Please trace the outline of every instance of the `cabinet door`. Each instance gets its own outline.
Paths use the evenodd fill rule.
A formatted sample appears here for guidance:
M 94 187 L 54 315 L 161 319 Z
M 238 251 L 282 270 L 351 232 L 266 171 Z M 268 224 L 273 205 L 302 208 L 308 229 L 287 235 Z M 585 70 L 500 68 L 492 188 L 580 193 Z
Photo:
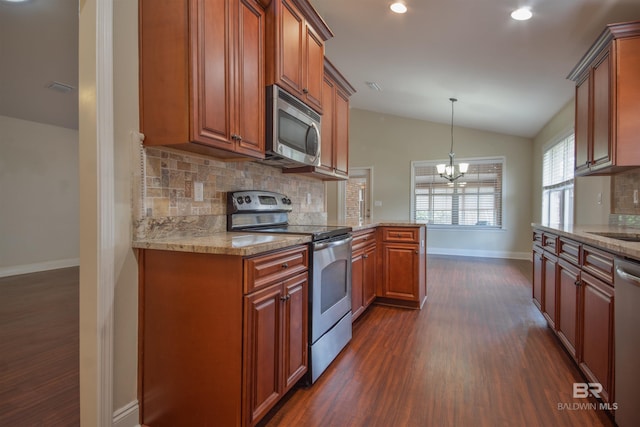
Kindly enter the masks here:
M 413 244 L 393 243 L 386 243 L 382 245 L 383 253 L 383 278 L 382 289 L 383 297 L 397 299 L 415 301 L 419 301 L 419 276 L 419 250 L 418 245 Z
M 264 154 L 265 146 L 265 97 L 264 56 L 265 14 L 263 9 L 253 0 L 237 0 L 239 9 L 238 14 L 239 18 L 238 25 L 237 83 L 235 88 L 237 101 L 236 115 L 238 144 L 236 151 L 250 154 L 254 156 Z
M 302 89 L 306 103 L 320 113 L 323 113 L 323 106 L 322 97 L 323 93 L 324 59 L 324 44 L 321 38 L 315 32 L 310 25 L 305 25 L 305 59 L 303 63 L 304 68 L 303 77 L 305 81 Z
M 308 350 L 308 327 L 307 323 L 308 297 L 308 274 L 305 272 L 286 281 L 284 285 L 285 295 L 285 304 L 283 324 L 284 337 L 283 342 L 284 386 L 282 394 L 286 393 L 307 371 L 308 365 L 307 348 Z
M 334 120 L 334 100 L 336 91 L 336 87 L 334 82 L 326 77 L 323 80 L 322 102 L 323 106 L 323 113 L 321 123 L 321 163 L 319 168 L 333 173 L 334 165 L 334 149 L 333 144 L 334 140 L 333 136 Z
M 538 309 L 542 310 L 543 298 L 543 264 L 542 249 L 534 246 L 533 255 L 532 253 L 533 263 L 533 273 L 532 288 L 533 300 L 534 304 L 538 307 Z
M 334 129 L 334 163 L 335 171 L 348 177 L 348 157 L 349 137 L 348 133 L 349 125 L 349 101 L 348 96 L 341 91 L 337 89 L 335 96 Z
M 611 155 L 612 150 L 611 139 L 611 99 L 610 101 L 611 92 L 610 63 L 608 51 L 605 56 L 595 65 L 592 72 L 593 80 L 592 88 L 593 94 L 592 98 L 593 106 L 592 118 L 593 124 L 592 132 L 593 132 L 592 144 L 591 169 L 610 165 L 612 160 Z
M 577 353 L 578 345 L 578 312 L 580 292 L 580 271 L 577 267 L 563 260 L 558 260 L 558 318 L 556 324 L 559 337 L 567 349 L 574 358 L 580 357 Z
M 544 295 L 543 310 L 543 314 L 552 329 L 556 328 L 555 321 L 556 323 L 556 272 L 557 258 L 546 253 L 543 256 L 543 262 L 544 282 L 543 289 Z
M 277 284 L 256 292 L 245 297 L 245 356 L 245 381 L 244 388 L 246 392 L 245 405 L 246 410 L 245 415 L 250 424 L 264 416 L 281 397 L 281 365 L 280 352 L 282 335 L 281 326 L 282 310 L 284 297 L 281 284 Z
M 303 79 L 303 38 L 305 34 L 305 21 L 298 9 L 288 0 L 279 0 L 283 3 L 280 9 L 281 16 L 279 21 L 280 29 L 280 46 L 279 50 L 280 54 L 278 60 L 280 63 L 278 69 L 280 74 L 276 77 L 278 81 L 293 93 L 300 95 L 304 84 Z
M 589 104 L 590 82 L 590 78 L 588 77 L 576 87 L 575 103 L 576 107 L 575 114 L 575 169 L 577 174 L 589 171 L 590 149 L 589 151 L 590 125 Z
M 377 258 L 377 249 L 375 245 L 370 245 L 365 248 L 363 258 L 363 291 L 362 289 L 363 297 L 363 304 L 365 308 L 371 304 L 375 298 Z
M 580 366 L 590 382 L 596 382 L 601 384 L 603 389 L 601 396 L 605 402 L 610 402 L 612 386 L 613 358 L 613 326 L 614 288 L 587 273 L 582 272 L 582 326 Z
M 356 320 L 359 315 L 364 311 L 363 292 L 364 270 L 364 250 L 356 250 L 352 256 L 352 290 L 351 301 L 352 321 Z
M 235 90 L 230 90 L 230 86 L 234 84 L 233 67 L 233 36 L 232 19 L 229 19 L 227 11 L 234 0 L 215 1 L 197 0 L 196 9 L 191 15 L 191 19 L 198 23 L 191 30 L 191 38 L 194 42 L 191 56 L 193 64 L 193 90 L 192 97 L 193 113 L 192 140 L 227 150 L 232 150 L 235 144 L 231 137 L 232 133 L 233 117 L 236 112 L 231 110 L 235 102 Z

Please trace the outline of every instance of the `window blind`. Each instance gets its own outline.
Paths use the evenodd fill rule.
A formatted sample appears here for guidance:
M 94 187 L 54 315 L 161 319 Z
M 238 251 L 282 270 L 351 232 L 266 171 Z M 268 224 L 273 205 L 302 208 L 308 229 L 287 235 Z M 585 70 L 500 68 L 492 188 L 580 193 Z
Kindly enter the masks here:
M 574 156 L 574 134 L 561 139 L 556 143 L 545 150 L 543 156 L 542 187 L 542 220 L 544 224 L 555 224 L 560 225 L 573 223 L 574 166 L 575 159 Z
M 438 174 L 436 167 L 437 162 L 414 162 L 413 171 L 414 190 L 413 217 L 416 221 L 425 222 L 432 225 L 471 227 L 479 227 L 500 228 L 502 224 L 503 159 L 464 159 L 469 165 L 468 172 L 452 184 Z

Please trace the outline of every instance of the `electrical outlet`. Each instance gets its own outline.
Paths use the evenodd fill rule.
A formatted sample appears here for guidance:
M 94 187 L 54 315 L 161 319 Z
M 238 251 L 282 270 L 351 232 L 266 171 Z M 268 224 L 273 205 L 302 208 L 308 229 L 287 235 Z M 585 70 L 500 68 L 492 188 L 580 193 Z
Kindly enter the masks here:
M 638 191 L 636 188 L 633 192 L 633 201 L 634 205 L 638 205 L 639 204 Z
M 202 202 L 203 200 L 203 182 L 200 182 L 194 181 L 194 201 L 198 202 Z

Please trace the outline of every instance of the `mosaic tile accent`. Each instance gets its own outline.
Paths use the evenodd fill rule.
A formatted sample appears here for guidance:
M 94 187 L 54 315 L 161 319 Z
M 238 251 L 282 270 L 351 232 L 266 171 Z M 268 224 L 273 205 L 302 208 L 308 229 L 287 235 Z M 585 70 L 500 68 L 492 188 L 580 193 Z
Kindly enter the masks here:
M 612 177 L 613 204 L 612 209 L 612 214 L 629 215 L 640 215 L 640 204 L 633 204 L 633 190 L 640 190 L 640 169 L 632 169 L 632 170 L 620 173 Z
M 305 221 L 326 222 L 326 216 L 324 198 L 324 183 L 319 180 L 298 175 L 283 174 L 280 169 L 250 161 L 232 162 L 224 162 L 208 157 L 167 148 L 143 147 L 142 195 L 140 217 L 136 219 L 134 226 L 137 239 L 154 235 L 165 235 L 172 232 L 200 232 L 222 231 L 226 230 L 226 192 L 251 189 L 280 192 L 289 196 L 292 200 L 293 212 L 290 223 L 301 223 Z M 203 182 L 203 201 L 194 201 L 194 182 Z M 308 194 L 311 202 L 307 204 Z

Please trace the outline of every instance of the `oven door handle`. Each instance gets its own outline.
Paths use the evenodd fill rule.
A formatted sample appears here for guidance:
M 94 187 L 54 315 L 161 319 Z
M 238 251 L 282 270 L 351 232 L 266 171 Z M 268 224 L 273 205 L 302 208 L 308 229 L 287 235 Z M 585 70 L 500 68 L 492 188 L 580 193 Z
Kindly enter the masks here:
M 322 250 L 328 248 L 345 245 L 345 244 L 349 244 L 353 241 L 353 237 L 349 236 L 350 237 L 338 240 L 326 242 L 321 242 L 313 243 L 313 250 L 316 251 Z

